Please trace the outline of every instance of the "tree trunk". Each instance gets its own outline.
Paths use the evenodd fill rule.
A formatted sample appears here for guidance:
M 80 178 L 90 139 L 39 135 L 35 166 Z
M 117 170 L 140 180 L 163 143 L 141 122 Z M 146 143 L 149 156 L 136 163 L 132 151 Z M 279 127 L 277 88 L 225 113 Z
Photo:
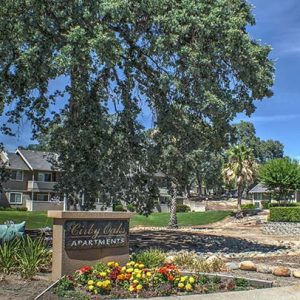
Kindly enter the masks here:
M 202 177 L 198 174 L 195 176 L 197 177 L 198 189 L 198 196 L 201 196 L 202 194 Z
M 238 197 L 237 202 L 237 210 L 240 211 L 241 211 L 242 197 L 242 191 L 241 187 L 238 187 L 237 192 L 238 196 L 237 194 Z
M 178 228 L 177 217 L 176 212 L 176 208 L 177 192 L 177 188 L 175 184 L 173 185 L 172 183 L 172 195 L 170 209 L 170 218 L 168 227 L 171 228 Z

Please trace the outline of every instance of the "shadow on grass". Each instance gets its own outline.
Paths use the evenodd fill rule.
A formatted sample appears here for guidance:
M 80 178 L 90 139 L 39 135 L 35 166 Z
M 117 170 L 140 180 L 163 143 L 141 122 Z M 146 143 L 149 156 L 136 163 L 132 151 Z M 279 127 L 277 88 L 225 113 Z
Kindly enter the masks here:
M 196 234 L 187 232 L 157 231 L 144 230 L 137 232 L 131 232 L 130 237 L 130 253 L 151 248 L 160 248 L 166 251 L 178 251 L 182 250 L 193 251 L 200 253 L 210 252 L 215 253 L 219 252 L 222 253 L 240 253 L 256 251 L 264 253 L 273 252 L 282 249 L 286 249 L 286 247 L 280 246 L 276 246 L 248 241 L 244 239 L 238 238 L 220 236 L 201 234 Z

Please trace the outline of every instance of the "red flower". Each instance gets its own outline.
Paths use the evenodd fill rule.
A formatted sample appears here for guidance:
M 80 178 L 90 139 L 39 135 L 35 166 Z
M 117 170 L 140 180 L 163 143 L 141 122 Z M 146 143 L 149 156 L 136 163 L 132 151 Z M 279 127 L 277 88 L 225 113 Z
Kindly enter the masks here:
M 158 270 L 161 274 L 163 274 L 165 278 L 169 281 L 173 281 L 176 275 L 179 273 L 176 266 L 172 264 L 166 264 Z
M 109 275 L 109 278 L 114 281 L 116 280 L 118 276 L 121 272 L 121 267 L 117 266 L 119 267 L 114 267 L 111 271 Z
M 88 273 L 92 271 L 92 267 L 88 266 L 82 266 L 84 267 L 80 268 L 79 273 L 84 274 Z

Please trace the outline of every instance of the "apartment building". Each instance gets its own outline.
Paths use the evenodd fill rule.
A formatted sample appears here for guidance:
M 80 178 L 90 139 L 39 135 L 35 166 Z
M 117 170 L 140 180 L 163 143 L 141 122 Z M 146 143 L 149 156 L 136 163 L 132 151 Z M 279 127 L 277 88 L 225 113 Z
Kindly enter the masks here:
M 0 197 L 0 206 L 12 207 L 21 206 L 27 207 L 28 211 L 37 211 L 58 210 L 62 209 L 63 205 L 61 197 L 56 193 L 54 188 L 57 180 L 58 172 L 54 170 L 51 160 L 53 157 L 53 153 L 41 151 L 25 150 L 18 149 L 15 153 L 1 153 L 1 160 L 11 172 L 11 178 L 3 184 L 3 192 Z

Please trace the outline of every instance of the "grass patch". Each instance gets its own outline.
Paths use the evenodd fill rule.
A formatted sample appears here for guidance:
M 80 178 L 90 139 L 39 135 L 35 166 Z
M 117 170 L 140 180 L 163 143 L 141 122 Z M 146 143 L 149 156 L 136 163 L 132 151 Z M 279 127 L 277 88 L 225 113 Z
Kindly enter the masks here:
M 179 226 L 190 226 L 203 225 L 220 221 L 226 217 L 231 213 L 227 211 L 208 211 L 206 212 L 195 212 L 177 213 L 177 215 Z M 147 217 L 139 215 L 135 215 L 131 222 L 131 227 L 137 226 L 154 227 L 160 227 L 167 226 L 169 221 L 170 213 L 154 213 Z
M 26 220 L 26 228 L 30 229 L 37 228 L 48 227 L 52 227 L 52 219 L 47 218 L 47 212 L 34 212 L 12 211 L 0 211 L 0 224 L 3 224 L 4 222 L 9 220 L 15 223 L 19 223 Z M 206 212 L 197 212 L 177 213 L 179 226 L 190 226 L 203 225 L 219 221 L 223 219 L 231 213 L 227 211 L 208 211 Z M 169 221 L 169 213 L 153 213 L 148 217 L 137 215 L 134 216 L 130 223 L 131 227 L 137 226 L 154 227 L 160 227 L 167 226 Z
M 47 218 L 47 212 L 38 212 L 40 211 L 33 212 L 25 211 L 27 212 L 21 211 L 0 211 L 0 224 L 2 224 L 7 221 L 12 221 L 15 223 L 21 223 L 22 221 L 26 221 L 26 229 L 30 229 L 48 227 L 52 227 L 52 219 Z

